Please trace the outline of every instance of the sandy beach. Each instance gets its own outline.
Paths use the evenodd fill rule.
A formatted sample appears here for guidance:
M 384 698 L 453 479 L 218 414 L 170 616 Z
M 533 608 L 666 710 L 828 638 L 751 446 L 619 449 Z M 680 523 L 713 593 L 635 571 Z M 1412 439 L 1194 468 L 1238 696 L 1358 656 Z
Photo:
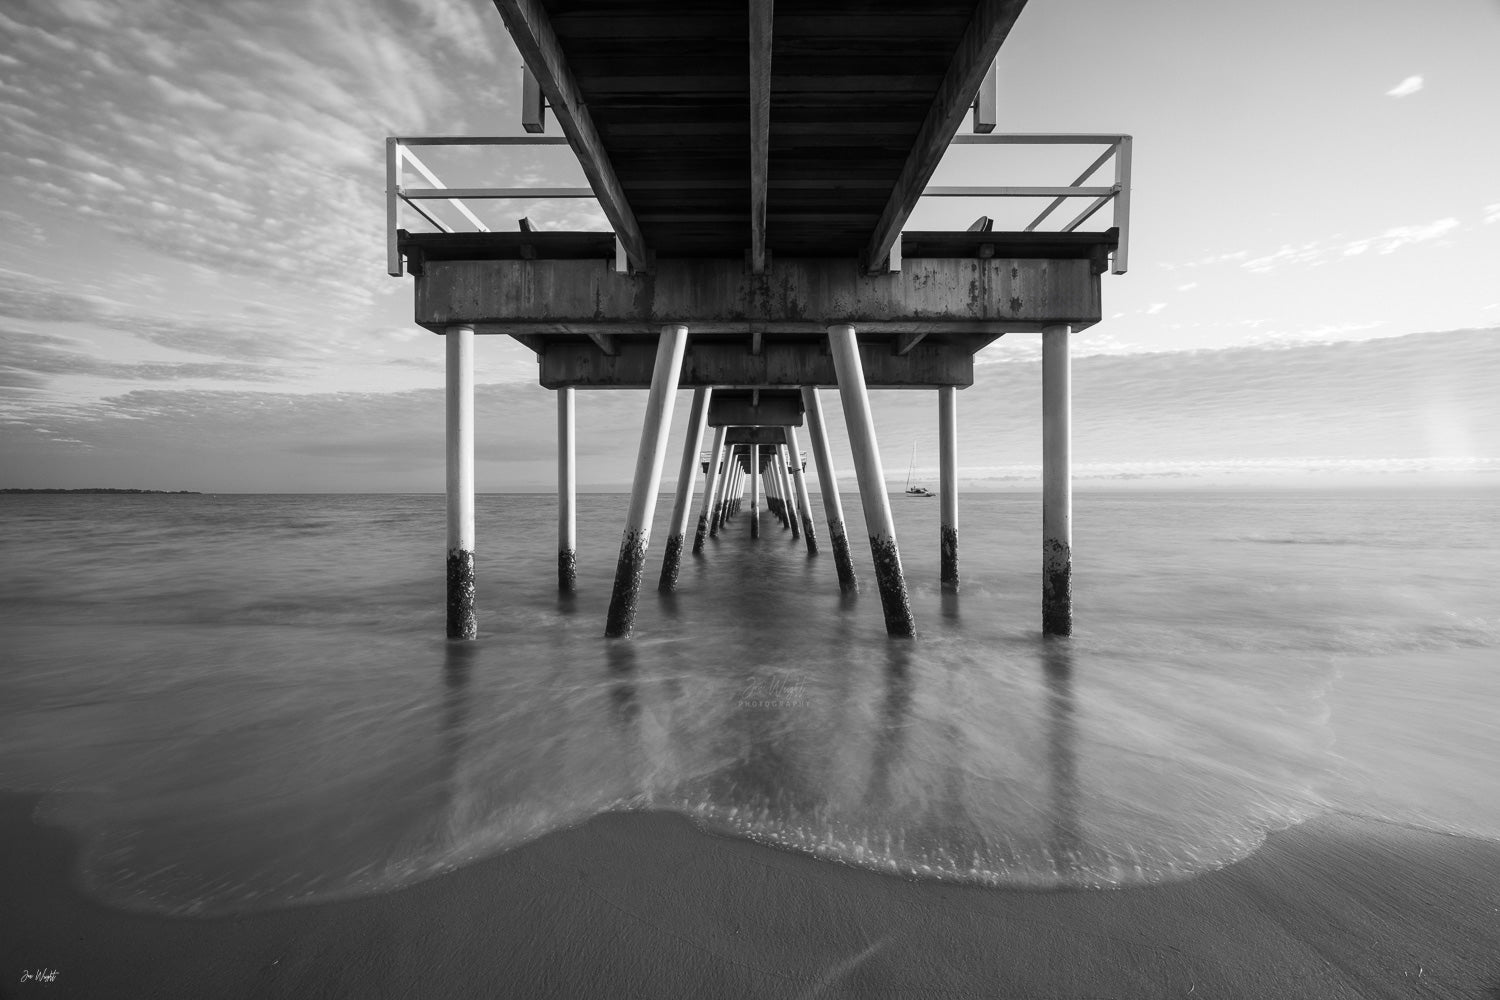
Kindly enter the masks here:
M 5 893 L 0 928 L 5 958 L 3 997 L 820 997 L 1328 997 L 1500 997 L 1500 845 L 1331 815 L 1273 835 L 1260 851 L 1239 864 L 1173 885 L 1106 891 L 1016 892 L 906 881 L 700 832 L 686 819 L 666 813 L 610 814 L 407 889 L 369 898 L 229 918 L 175 919 L 110 910 L 82 896 L 69 881 L 76 849 L 63 832 L 33 823 L 34 796 L 0 798 Z

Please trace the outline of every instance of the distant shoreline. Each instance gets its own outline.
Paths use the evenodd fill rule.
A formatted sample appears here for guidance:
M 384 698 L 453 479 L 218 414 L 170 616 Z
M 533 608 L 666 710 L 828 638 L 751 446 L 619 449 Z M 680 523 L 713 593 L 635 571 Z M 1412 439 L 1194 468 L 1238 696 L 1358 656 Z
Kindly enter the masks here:
M 202 495 L 197 491 L 178 490 L 174 491 L 147 489 L 93 488 L 68 489 L 62 488 L 2 488 L 0 493 L 9 494 L 129 494 Z

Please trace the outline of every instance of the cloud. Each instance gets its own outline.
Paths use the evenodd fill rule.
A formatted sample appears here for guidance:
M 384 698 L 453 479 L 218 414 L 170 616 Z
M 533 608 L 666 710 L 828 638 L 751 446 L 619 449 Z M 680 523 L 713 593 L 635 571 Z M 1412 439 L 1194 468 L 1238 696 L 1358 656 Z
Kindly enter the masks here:
M 8 134 L 0 158 L 13 197 L 172 259 L 221 272 L 314 288 L 331 309 L 347 312 L 372 306 L 384 277 L 383 136 L 427 130 L 438 120 L 452 128 L 470 93 L 488 97 L 501 59 L 512 59 L 499 19 L 459 0 L 374 4 L 345 0 L 290 5 L 266 0 L 196 6 L 190 18 L 165 3 L 100 4 L 94 0 L 70 0 L 62 5 L 8 5 L 0 18 L 0 30 L 22 44 L 6 48 L 27 85 L 0 91 L 0 125 Z
M 1145 315 L 1156 315 L 1165 309 L 1167 304 L 1165 303 L 1159 302 L 1150 304 L 1145 311 Z
M 1187 282 L 1189 283 L 1177 286 L 1177 292 L 1184 292 L 1192 290 L 1198 287 L 1198 282 Z
M 1407 77 L 1385 94 L 1389 96 L 1399 98 L 1411 95 L 1423 89 L 1424 81 L 1422 75 L 1413 75 Z
M 1461 225 L 1457 219 L 1448 217 L 1428 223 L 1392 227 L 1377 235 L 1337 243 L 1325 241 L 1312 241 L 1299 246 L 1285 245 L 1275 252 L 1243 261 L 1241 266 L 1255 273 L 1265 273 L 1284 265 L 1320 266 L 1334 260 L 1361 255 L 1372 249 L 1379 254 L 1389 254 L 1407 246 L 1437 240 L 1459 229 Z
M 1500 203 L 1494 203 L 1485 206 L 1484 224 L 1490 224 L 1500 223 Z

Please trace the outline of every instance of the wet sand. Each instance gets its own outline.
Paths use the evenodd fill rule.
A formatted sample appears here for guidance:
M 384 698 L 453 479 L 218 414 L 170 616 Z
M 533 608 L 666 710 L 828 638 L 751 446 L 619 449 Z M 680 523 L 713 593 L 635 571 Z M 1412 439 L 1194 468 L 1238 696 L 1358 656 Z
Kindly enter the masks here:
M 1180 883 L 1114 891 L 1004 891 L 905 881 L 708 834 L 673 814 L 610 814 L 413 887 L 375 897 L 237 917 L 177 919 L 110 910 L 82 896 L 70 884 L 75 849 L 67 834 L 31 822 L 36 797 L 0 794 L 0 905 L 1 997 L 915 997 L 1500 998 L 1500 845 L 1332 814 L 1272 836 L 1259 852 L 1239 864 Z M 19 981 L 26 972 L 57 972 L 51 982 Z

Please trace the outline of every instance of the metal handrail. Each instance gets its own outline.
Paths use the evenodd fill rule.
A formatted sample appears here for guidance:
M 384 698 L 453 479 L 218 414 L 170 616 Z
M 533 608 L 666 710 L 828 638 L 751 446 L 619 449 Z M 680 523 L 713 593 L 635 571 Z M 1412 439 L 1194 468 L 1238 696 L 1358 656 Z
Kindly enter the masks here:
M 388 274 L 400 277 L 404 272 L 403 261 L 397 240 L 399 204 L 405 203 L 440 231 L 450 233 L 454 230 L 423 208 L 420 201 L 445 200 L 481 232 L 490 232 L 489 227 L 465 204 L 465 200 L 514 199 L 594 198 L 591 188 L 448 188 L 437 176 L 410 148 L 414 146 L 546 146 L 567 145 L 568 141 L 564 136 L 527 135 L 523 136 L 438 136 L 388 137 L 386 141 L 386 164 L 387 250 Z M 431 187 L 405 187 L 404 168 L 408 163 Z
M 960 197 L 1051 198 L 1049 204 L 1023 230 L 1033 231 L 1070 197 L 1090 197 L 1093 201 L 1060 230 L 1071 233 L 1107 204 L 1113 202 L 1113 225 L 1120 233 L 1110 268 L 1113 274 L 1125 274 L 1128 264 L 1132 137 L 1124 134 L 992 133 L 956 135 L 951 145 L 1103 145 L 1107 148 L 1068 186 L 927 186 L 922 197 Z M 482 233 L 491 231 L 466 204 L 464 200 L 595 198 L 594 192 L 588 187 L 509 188 L 449 188 L 412 152 L 412 146 L 505 146 L 566 145 L 568 140 L 561 136 L 528 135 L 524 136 L 451 136 L 391 137 L 386 140 L 388 274 L 402 276 L 403 262 L 397 240 L 399 203 L 405 203 L 442 232 L 453 232 L 452 228 L 422 208 L 421 201 L 446 200 Z M 1114 184 L 1107 186 L 1085 186 L 1085 182 L 1113 158 Z M 407 188 L 403 183 L 404 165 L 408 164 L 432 186 Z M 892 257 L 893 266 L 900 267 L 899 236 Z
M 1015 133 L 957 134 L 949 145 L 1103 145 L 1107 148 L 1069 185 L 1060 187 L 1046 186 L 928 186 L 922 197 L 1051 197 L 1051 201 L 1023 230 L 1032 232 L 1070 197 L 1090 197 L 1094 200 L 1063 227 L 1060 232 L 1073 232 L 1108 203 L 1113 202 L 1113 226 L 1119 230 L 1119 239 L 1111 264 L 1111 273 L 1124 274 L 1128 268 L 1129 218 L 1133 136 L 1120 134 Z M 1111 158 L 1114 162 L 1114 183 L 1109 186 L 1083 186 Z

